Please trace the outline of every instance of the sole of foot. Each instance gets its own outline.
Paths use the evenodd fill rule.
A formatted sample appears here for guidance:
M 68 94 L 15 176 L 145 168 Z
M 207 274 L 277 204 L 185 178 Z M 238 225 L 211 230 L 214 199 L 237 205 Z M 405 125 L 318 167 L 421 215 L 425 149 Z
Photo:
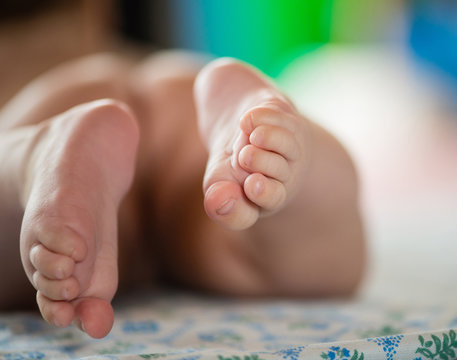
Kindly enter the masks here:
M 130 187 L 134 173 L 136 153 L 139 137 L 138 127 L 132 113 L 124 104 L 111 100 L 99 100 L 78 106 L 46 122 L 37 125 L 25 171 L 27 180 L 24 192 L 25 211 L 20 240 L 21 257 L 27 276 L 37 291 L 37 302 L 43 318 L 50 323 L 60 327 L 68 326 L 72 322 L 92 337 L 99 338 L 107 336 L 114 322 L 113 310 L 110 303 L 116 291 L 118 282 L 117 261 L 117 212 L 120 202 Z

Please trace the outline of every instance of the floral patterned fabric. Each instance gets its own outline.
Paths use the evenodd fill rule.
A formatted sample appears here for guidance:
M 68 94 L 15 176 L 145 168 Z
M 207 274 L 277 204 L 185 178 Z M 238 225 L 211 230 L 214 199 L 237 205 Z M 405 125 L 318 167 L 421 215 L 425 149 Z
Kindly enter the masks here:
M 457 304 L 449 307 L 384 305 L 368 301 L 328 301 L 320 302 L 273 300 L 253 301 L 242 301 L 166 292 L 146 292 L 114 304 L 117 312 L 115 325 L 110 335 L 103 340 L 93 340 L 75 328 L 59 329 L 48 326 L 38 315 L 24 314 L 4 315 L 0 317 L 0 359 L 16 360 L 29 359 L 178 359 L 183 360 L 212 359 L 216 360 L 321 359 L 333 360 L 392 359 L 455 359 L 457 351 Z

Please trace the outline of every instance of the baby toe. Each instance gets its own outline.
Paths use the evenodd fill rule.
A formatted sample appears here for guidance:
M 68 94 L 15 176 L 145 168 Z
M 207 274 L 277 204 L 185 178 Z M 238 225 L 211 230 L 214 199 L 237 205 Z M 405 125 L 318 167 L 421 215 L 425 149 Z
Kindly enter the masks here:
M 38 232 L 38 239 L 46 248 L 53 252 L 71 257 L 77 262 L 81 261 L 85 258 L 87 251 L 86 241 L 75 231 L 68 226 L 64 225 L 57 230 L 52 228 L 40 229 Z
M 283 156 L 274 152 L 264 150 L 252 145 L 247 145 L 240 151 L 238 159 L 240 166 L 247 171 L 253 173 L 260 173 L 266 176 L 277 180 L 281 182 L 286 182 L 290 175 L 288 162 Z
M 32 264 L 35 268 L 37 270 L 46 277 L 50 279 L 60 280 L 68 278 L 72 275 L 74 268 L 75 264 L 73 259 L 67 256 L 54 253 L 50 251 L 41 244 L 38 244 L 31 249 L 30 254 L 30 260 Z
M 255 173 L 247 177 L 244 183 L 244 191 L 248 199 L 266 211 L 274 211 L 279 210 L 284 203 L 287 195 L 285 187 L 282 183 L 274 179 L 270 179 L 259 173 Z
M 244 195 L 243 191 L 239 184 L 229 181 L 220 181 L 211 185 L 206 192 L 204 202 L 205 211 L 212 220 L 221 225 L 232 230 L 240 230 L 245 229 L 253 225 L 257 220 L 259 215 L 259 211 L 256 205 L 249 202 Z
M 67 301 L 75 299 L 79 294 L 79 284 L 77 280 L 73 277 L 63 280 L 52 280 L 45 277 L 37 270 L 33 275 L 32 279 L 36 289 L 40 291 L 44 296 L 51 300 L 63 300 Z
M 258 106 L 251 109 L 244 114 L 243 115 L 240 120 L 240 127 L 242 131 L 249 135 L 258 127 L 262 125 L 268 125 L 282 127 L 292 132 L 296 131 L 296 127 L 294 121 L 289 121 L 292 117 L 287 113 L 278 108 L 267 106 Z
M 77 300 L 75 303 L 76 314 L 75 321 L 76 325 L 92 337 L 97 339 L 105 337 L 110 331 L 113 325 L 114 319 L 114 313 L 110 302 L 103 299 L 95 298 L 83 298 Z
M 69 326 L 72 321 L 74 317 L 74 310 L 73 306 L 69 303 L 65 301 L 54 301 L 47 298 L 38 290 L 36 298 L 39 309 L 42 316 L 47 322 L 53 325 L 60 327 L 64 327 Z
M 300 156 L 299 147 L 293 133 L 283 127 L 270 125 L 260 125 L 251 132 L 249 139 L 250 143 L 255 146 L 262 149 L 275 152 L 292 161 L 297 160 Z

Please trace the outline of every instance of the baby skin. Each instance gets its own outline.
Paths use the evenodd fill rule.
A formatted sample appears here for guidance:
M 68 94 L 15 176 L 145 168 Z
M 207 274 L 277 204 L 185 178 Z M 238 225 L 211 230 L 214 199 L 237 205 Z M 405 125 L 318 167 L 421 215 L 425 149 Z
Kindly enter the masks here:
M 5 308 L 27 294 L 21 262 L 27 278 L 36 291 L 36 300 L 44 320 L 61 328 L 73 323 L 95 339 L 107 336 L 113 324 L 114 316 L 111 302 L 118 287 L 118 270 L 122 284 L 134 285 L 142 275 L 157 272 L 164 278 L 202 290 L 231 295 L 256 296 L 343 296 L 353 292 L 362 277 L 364 261 L 363 233 L 358 209 L 357 180 L 352 162 L 343 147 L 327 132 L 301 115 L 292 103 L 261 73 L 247 65 L 230 59 L 217 59 L 203 67 L 200 60 L 189 54 L 160 54 L 135 65 L 109 55 L 99 55 L 61 66 L 31 83 L 0 111 L 0 197 L 5 200 L 0 208 L 2 214 L 0 256 L 10 261 L 0 261 L 2 284 L 14 281 L 15 289 L 0 297 L 0 306 Z M 151 259 L 139 256 L 151 248 L 157 263 L 156 269 L 150 265 Z M 15 236 L 20 242 L 20 257 L 15 255 Z

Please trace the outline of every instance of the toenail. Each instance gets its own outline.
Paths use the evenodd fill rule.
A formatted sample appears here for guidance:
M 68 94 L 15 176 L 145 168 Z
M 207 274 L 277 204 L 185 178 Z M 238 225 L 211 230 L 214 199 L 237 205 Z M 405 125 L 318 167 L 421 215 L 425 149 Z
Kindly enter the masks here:
M 249 118 L 249 126 L 251 130 L 255 127 L 253 125 L 254 123 L 254 116 L 253 112 L 251 112 Z
M 62 279 L 64 278 L 64 274 L 62 268 L 60 267 L 58 267 L 56 271 L 55 275 L 57 279 Z
M 38 271 L 35 271 L 32 276 L 32 281 L 36 289 L 37 287 L 38 289 L 37 282 L 37 278 L 39 275 Z
M 254 196 L 258 196 L 261 192 L 263 188 L 263 183 L 261 181 L 257 181 L 254 186 L 253 193 L 254 191 Z
M 37 251 L 39 250 L 38 245 L 36 245 L 32 247 L 29 254 L 30 254 L 30 258 L 31 260 L 35 258 L 36 254 Z
M 256 131 L 251 133 L 251 134 L 249 138 L 250 143 L 254 145 L 261 145 L 263 141 L 263 138 L 264 136 L 260 130 L 258 130 Z
M 68 300 L 69 298 L 69 293 L 67 288 L 63 288 L 61 294 L 63 298 L 64 299 Z
M 235 204 L 235 200 L 234 199 L 230 199 L 226 201 L 216 210 L 216 213 L 219 215 L 227 215 L 231 211 Z
M 243 163 L 246 166 L 250 166 L 250 165 L 252 162 L 252 153 L 250 153 L 246 156 L 245 156 L 243 160 L 244 160 Z
M 54 317 L 53 320 L 54 325 L 58 327 L 63 327 L 60 321 L 58 321 L 58 319 Z

